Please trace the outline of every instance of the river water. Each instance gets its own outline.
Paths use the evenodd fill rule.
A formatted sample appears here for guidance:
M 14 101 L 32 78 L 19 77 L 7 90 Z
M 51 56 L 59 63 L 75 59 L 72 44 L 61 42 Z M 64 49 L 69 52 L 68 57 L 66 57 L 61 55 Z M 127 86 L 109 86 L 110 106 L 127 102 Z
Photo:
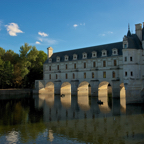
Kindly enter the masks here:
M 114 99 L 110 96 L 104 96 L 100 98 L 104 102 L 102 106 L 97 104 L 98 97 L 79 96 L 75 96 L 65 95 L 65 97 L 55 96 L 52 94 L 46 94 L 44 95 L 34 95 L 30 97 L 19 98 L 15 99 L 0 99 L 0 143 L 5 144 L 15 144 L 20 143 L 25 144 L 45 144 L 49 143 L 56 144 L 71 144 L 76 143 L 83 144 L 87 143 L 102 144 L 144 144 L 144 105 L 126 105 L 125 97 L 121 97 L 120 99 Z

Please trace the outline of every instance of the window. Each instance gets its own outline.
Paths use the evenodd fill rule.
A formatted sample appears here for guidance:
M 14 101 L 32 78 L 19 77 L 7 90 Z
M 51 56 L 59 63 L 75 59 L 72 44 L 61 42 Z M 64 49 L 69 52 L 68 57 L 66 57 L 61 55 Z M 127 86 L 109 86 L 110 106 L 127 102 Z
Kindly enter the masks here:
M 86 68 L 86 63 L 84 63 L 84 68 Z
M 106 72 L 103 72 L 103 78 L 106 78 Z
M 49 79 L 51 79 L 51 74 L 49 74 Z
M 61 61 L 60 60 L 60 57 L 57 57 L 57 62 Z
M 115 59 L 114 61 L 114 66 L 118 65 L 117 64 L 117 61 Z
M 112 78 L 115 78 L 115 72 L 112 72 Z
M 130 57 L 130 61 L 133 61 L 132 57 Z
M 125 61 L 127 61 L 127 57 L 125 57 Z
M 49 71 L 51 71 L 51 66 L 49 66 Z
M 127 72 L 125 72 L 125 76 L 127 76 Z
M 50 59 L 49 57 L 49 63 L 53 62 L 52 61 L 51 57 Z
M 133 76 L 133 72 L 131 70 L 131 76 Z
M 94 78 L 94 73 L 92 71 L 92 78 Z
M 73 79 L 75 79 L 75 74 L 73 72 Z
M 96 63 L 94 61 L 93 63 L 93 67 L 96 67 Z
M 95 51 L 92 52 L 92 57 L 95 58 L 93 57 L 97 57 L 97 52 Z
M 68 79 L 68 75 L 67 74 L 65 75 L 66 79 Z
M 74 69 L 76 69 L 76 62 L 74 65 Z
M 107 51 L 106 50 L 102 50 L 102 56 L 107 56 Z
M 58 79 L 58 75 L 56 73 L 56 79 Z
M 75 53 L 73 56 L 73 60 L 77 60 L 77 55 Z
M 84 79 L 86 79 L 86 73 L 84 73 Z
M 103 61 L 103 67 L 106 67 L 106 61 Z
M 127 48 L 127 44 L 124 44 L 124 48 Z
M 112 51 L 112 55 L 118 55 L 118 50 L 115 48 L 113 48 Z
M 68 61 L 68 57 L 69 56 L 65 55 L 65 61 Z
M 65 68 L 66 70 L 68 68 L 66 63 Z
M 83 59 L 87 58 L 87 53 L 84 52 L 83 55 Z
M 59 65 L 57 65 L 57 70 L 59 70 Z

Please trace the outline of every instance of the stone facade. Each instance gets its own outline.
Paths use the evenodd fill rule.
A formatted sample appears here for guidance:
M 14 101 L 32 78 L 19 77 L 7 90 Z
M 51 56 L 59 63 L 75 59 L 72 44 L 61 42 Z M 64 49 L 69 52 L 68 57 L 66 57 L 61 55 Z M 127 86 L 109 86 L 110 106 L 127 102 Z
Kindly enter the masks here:
M 53 92 L 56 94 L 63 94 L 64 92 L 69 93 L 73 95 L 82 94 L 88 94 L 92 96 L 98 96 L 98 90 L 102 84 L 108 87 L 108 83 L 112 88 L 112 97 L 120 97 L 120 91 L 123 85 L 126 91 L 126 103 L 132 103 L 143 102 L 143 97 L 144 81 L 143 83 L 144 75 L 143 73 L 144 69 L 144 52 L 143 48 L 144 40 L 144 28 L 142 28 L 141 24 L 136 24 L 136 34 L 131 34 L 130 30 L 128 29 L 127 35 L 124 36 L 123 41 L 115 43 L 98 46 L 89 47 L 80 49 L 73 50 L 56 53 L 53 53 L 53 50 L 50 46 L 48 49 L 48 58 L 43 65 L 43 80 L 36 80 L 35 85 L 36 90 L 40 93 L 44 92 L 48 93 L 49 92 Z

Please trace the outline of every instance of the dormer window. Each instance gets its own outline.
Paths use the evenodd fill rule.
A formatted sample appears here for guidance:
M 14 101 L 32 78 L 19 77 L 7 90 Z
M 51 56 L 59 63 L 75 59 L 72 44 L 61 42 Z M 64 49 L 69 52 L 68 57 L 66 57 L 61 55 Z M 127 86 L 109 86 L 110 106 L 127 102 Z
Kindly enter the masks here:
M 60 57 L 58 57 L 56 58 L 57 62 L 60 62 Z
M 49 57 L 49 63 L 53 62 L 52 61 L 51 57 L 50 59 Z
M 83 55 L 83 59 L 86 59 L 87 57 L 87 53 L 84 52 Z
M 73 54 L 73 60 L 77 60 L 77 54 Z
M 94 51 L 92 53 L 92 58 L 93 58 L 97 57 L 97 53 L 98 52 Z
M 102 50 L 102 56 L 107 56 L 107 51 L 106 50 Z
M 115 47 L 113 50 L 112 48 L 112 55 L 118 55 L 118 51 Z
M 69 56 L 65 55 L 65 61 L 68 61 L 68 57 Z

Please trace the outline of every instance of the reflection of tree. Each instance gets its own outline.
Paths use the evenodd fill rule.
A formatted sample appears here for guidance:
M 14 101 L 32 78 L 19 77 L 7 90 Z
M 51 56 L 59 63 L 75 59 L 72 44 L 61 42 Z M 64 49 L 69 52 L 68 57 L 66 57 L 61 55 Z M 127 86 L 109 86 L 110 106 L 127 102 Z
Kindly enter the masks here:
M 36 139 L 38 135 L 40 132 L 44 132 L 46 128 L 44 124 L 43 123 L 43 109 L 35 109 L 34 106 L 34 100 L 32 99 L 26 99 L 27 98 L 23 99 L 5 100 L 1 100 L 0 103 L 0 135 L 7 134 L 11 131 L 18 131 L 20 135 L 22 142 L 26 142 L 30 140 L 28 139 Z

